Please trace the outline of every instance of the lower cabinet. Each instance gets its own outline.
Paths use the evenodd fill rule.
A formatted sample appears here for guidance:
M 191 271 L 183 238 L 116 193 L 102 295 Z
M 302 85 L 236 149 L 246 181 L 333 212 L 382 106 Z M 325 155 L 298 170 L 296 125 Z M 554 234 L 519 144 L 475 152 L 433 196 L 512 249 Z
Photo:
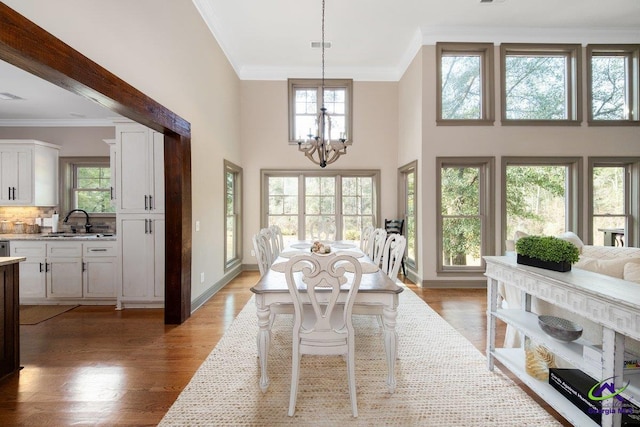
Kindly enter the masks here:
M 27 259 L 20 264 L 20 303 L 50 302 L 56 300 L 72 301 L 85 303 L 90 300 L 114 303 L 116 296 L 117 267 L 116 262 L 116 241 L 95 241 L 89 242 L 69 241 L 46 242 L 35 240 L 31 241 L 12 241 L 10 245 L 11 256 L 23 256 Z
M 121 279 L 122 287 L 118 296 L 118 307 L 123 309 L 123 306 L 136 307 L 146 307 L 159 306 L 164 303 L 165 267 L 164 247 L 165 241 L 165 222 L 164 215 L 147 215 L 132 214 L 128 215 L 119 215 L 117 224 L 120 248 L 119 254 L 121 261 Z

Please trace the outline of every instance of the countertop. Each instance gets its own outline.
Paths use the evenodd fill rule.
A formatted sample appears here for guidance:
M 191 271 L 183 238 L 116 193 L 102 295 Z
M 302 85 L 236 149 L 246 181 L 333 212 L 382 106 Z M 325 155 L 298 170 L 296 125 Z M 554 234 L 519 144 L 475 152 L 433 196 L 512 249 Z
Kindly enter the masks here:
M 26 257 L 0 257 L 0 266 L 3 266 L 12 264 L 24 261 L 26 260 Z
M 117 237 L 116 234 L 110 233 L 88 233 L 90 234 L 80 233 L 75 234 L 69 233 L 40 233 L 38 234 L 0 234 L 0 240 L 30 240 L 55 241 L 75 241 L 79 240 L 84 241 L 88 240 L 91 241 L 116 241 Z

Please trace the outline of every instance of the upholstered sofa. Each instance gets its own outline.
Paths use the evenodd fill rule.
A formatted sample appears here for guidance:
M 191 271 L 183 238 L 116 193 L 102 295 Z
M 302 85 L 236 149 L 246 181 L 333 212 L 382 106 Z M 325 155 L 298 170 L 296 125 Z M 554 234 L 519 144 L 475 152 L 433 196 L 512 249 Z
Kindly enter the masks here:
M 576 234 L 569 232 L 559 236 L 575 244 L 580 252 L 580 260 L 571 267 L 584 269 L 598 274 L 602 274 L 624 280 L 630 281 L 638 284 L 638 292 L 640 292 L 640 248 L 584 245 Z M 583 327 L 583 337 L 596 344 L 601 344 L 602 338 L 602 328 L 594 323 L 561 310 L 549 303 L 533 298 L 531 308 L 533 312 L 540 314 L 549 314 L 569 319 L 580 323 Z M 519 307 L 521 303 L 521 292 L 506 285 L 501 285 L 499 291 L 502 298 L 504 307 Z M 521 345 L 521 338 L 516 331 L 508 327 L 504 347 L 517 347 Z M 625 345 L 633 354 L 640 354 L 640 342 L 628 338 Z M 511 249 L 518 238 L 525 234 L 517 232 L 514 241 L 507 243 L 507 248 Z

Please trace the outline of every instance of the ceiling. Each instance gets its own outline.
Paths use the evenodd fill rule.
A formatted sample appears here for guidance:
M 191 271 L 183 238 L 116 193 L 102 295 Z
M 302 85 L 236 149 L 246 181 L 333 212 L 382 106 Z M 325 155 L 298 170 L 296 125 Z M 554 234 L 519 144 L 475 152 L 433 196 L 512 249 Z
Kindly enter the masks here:
M 325 15 L 325 41 L 330 41 L 333 46 L 325 51 L 326 77 L 360 80 L 398 81 L 422 44 L 434 44 L 438 41 L 459 42 L 491 42 L 608 43 L 640 43 L 640 0 L 497 0 L 487 3 L 474 0 L 326 0 Z M 311 41 L 321 41 L 322 0 L 192 0 L 224 51 L 241 79 L 282 79 L 320 76 L 321 50 L 310 48 Z
M 490 3 L 470 0 L 326 0 L 325 39 L 333 45 L 325 51 L 326 73 L 327 78 L 351 78 L 355 80 L 398 81 L 422 44 L 433 44 L 438 41 L 484 42 L 615 43 L 640 43 L 640 0 L 494 0 Z M 321 50 L 310 46 L 312 41 L 321 41 L 321 0 L 192 0 L 241 79 L 254 80 L 320 77 Z M 81 96 L 76 95 L 0 61 L 0 93 L 9 93 L 24 99 L 7 101 L 0 99 L 0 126 L 102 126 L 110 124 L 118 115 Z

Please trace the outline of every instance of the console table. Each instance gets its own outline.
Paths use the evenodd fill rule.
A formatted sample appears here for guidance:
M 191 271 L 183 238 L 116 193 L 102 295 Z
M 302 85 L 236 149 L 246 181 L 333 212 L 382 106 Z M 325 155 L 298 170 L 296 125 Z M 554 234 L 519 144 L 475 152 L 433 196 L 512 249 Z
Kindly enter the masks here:
M 511 371 L 569 421 L 576 426 L 594 426 L 598 425 L 546 382 L 535 379 L 525 372 L 525 356 L 523 348 L 497 348 L 495 343 L 497 319 L 513 326 L 525 335 L 544 345 L 555 354 L 598 380 L 614 378 L 616 390 L 631 380 L 630 386 L 620 395 L 640 407 L 640 375 L 623 376 L 623 363 L 625 336 L 640 341 L 640 285 L 626 281 L 575 268 L 569 272 L 558 272 L 516 264 L 516 257 L 504 256 L 484 256 L 486 263 L 486 275 L 488 279 L 487 322 L 487 361 L 489 370 L 493 370 L 495 359 Z M 601 350 L 582 338 L 569 343 L 553 340 L 539 328 L 536 314 L 530 312 L 532 296 L 590 320 L 603 327 Z M 499 307 L 498 283 L 514 287 L 523 293 L 522 307 L 505 309 Z M 597 372 L 583 360 L 583 350 L 585 346 L 602 353 L 602 370 Z M 611 427 L 621 425 L 621 414 L 602 414 L 602 426 Z

